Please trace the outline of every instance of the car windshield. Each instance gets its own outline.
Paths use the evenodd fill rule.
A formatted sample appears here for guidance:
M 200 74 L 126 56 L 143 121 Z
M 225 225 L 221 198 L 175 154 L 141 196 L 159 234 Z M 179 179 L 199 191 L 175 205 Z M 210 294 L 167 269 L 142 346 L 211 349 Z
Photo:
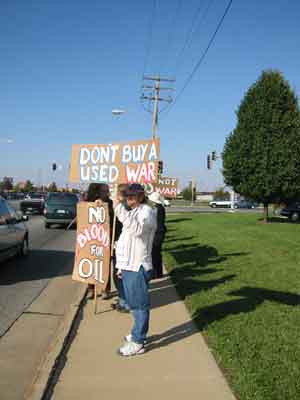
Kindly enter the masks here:
M 78 202 L 78 198 L 75 194 L 65 193 L 52 193 L 54 194 L 50 194 L 47 200 L 47 203 L 50 204 L 60 204 L 73 205 L 77 203 Z
M 44 197 L 44 195 L 40 193 L 33 193 L 29 194 L 29 197 L 32 199 L 40 199 Z

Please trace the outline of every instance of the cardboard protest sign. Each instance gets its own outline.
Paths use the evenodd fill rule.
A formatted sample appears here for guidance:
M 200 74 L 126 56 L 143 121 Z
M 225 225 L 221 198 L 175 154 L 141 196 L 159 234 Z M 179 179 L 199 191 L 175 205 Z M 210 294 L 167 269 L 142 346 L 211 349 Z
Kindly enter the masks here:
M 157 184 L 156 191 L 157 191 L 163 196 L 167 198 L 176 198 L 178 190 L 178 179 L 176 178 L 160 177 L 158 181 L 158 186 Z
M 113 144 L 77 144 L 72 146 L 72 152 L 70 168 L 70 182 L 76 182 L 117 184 L 120 183 L 155 183 L 158 179 L 158 163 L 160 155 L 160 143 L 159 139 L 148 140 Z
M 160 194 L 166 198 L 168 198 L 172 199 L 176 198 L 178 191 L 178 178 L 159 177 L 158 182 L 157 184 L 145 184 L 145 190 L 147 195 L 149 195 L 153 192 L 155 191 L 160 193 Z
M 75 263 L 72 278 L 77 281 L 99 285 L 105 288 L 109 279 L 110 269 L 110 225 L 108 205 L 104 202 L 99 206 L 94 203 L 84 202 L 80 202 L 77 206 L 77 225 L 76 242 Z

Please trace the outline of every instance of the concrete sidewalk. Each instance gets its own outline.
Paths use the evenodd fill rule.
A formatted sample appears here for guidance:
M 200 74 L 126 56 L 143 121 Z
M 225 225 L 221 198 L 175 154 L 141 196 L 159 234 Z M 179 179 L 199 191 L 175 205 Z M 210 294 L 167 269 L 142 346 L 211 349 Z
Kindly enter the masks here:
M 178 297 L 175 289 L 169 277 L 151 282 L 151 296 L 152 306 L 148 350 L 145 354 L 128 358 L 124 358 L 117 355 L 117 349 L 122 343 L 122 337 L 130 332 L 132 321 L 130 314 L 120 314 L 110 309 L 110 301 L 99 301 L 99 312 L 95 316 L 93 312 L 93 301 L 89 301 L 83 311 L 82 318 L 75 337 L 66 356 L 64 367 L 53 390 L 51 398 L 57 400 L 80 400 L 86 398 L 92 400 L 102 398 L 107 400 L 124 399 L 135 399 L 139 398 L 144 400 L 163 399 L 181 400 L 185 397 L 191 399 L 216 400 L 235 400 L 233 395 L 201 335 L 194 326 L 183 303 Z

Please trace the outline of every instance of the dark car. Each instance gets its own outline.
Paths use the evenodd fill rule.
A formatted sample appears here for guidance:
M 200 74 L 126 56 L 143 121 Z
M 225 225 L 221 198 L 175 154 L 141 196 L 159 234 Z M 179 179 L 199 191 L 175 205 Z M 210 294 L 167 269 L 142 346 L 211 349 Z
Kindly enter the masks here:
M 4 198 L 0 197 L 0 262 L 16 254 L 23 255 L 28 255 L 29 240 L 29 236 L 28 229 L 24 222 L 28 217 L 23 215 L 21 212 L 16 212 L 9 204 Z
M 258 204 L 248 200 L 238 200 L 240 201 L 236 202 L 234 207 L 238 209 L 253 209 L 258 207 Z
M 290 221 L 295 222 L 297 222 L 300 218 L 300 202 L 296 202 L 294 203 L 289 205 L 281 210 L 280 215 L 285 216 L 283 217 L 288 217 Z
M 57 192 L 53 193 L 50 193 L 46 199 L 44 212 L 45 220 L 45 228 L 50 228 L 51 225 L 56 224 L 64 225 L 68 225 L 75 219 L 76 215 L 76 210 L 77 204 L 79 200 L 76 194 L 61 192 Z
M 34 193 L 29 193 L 25 198 L 20 204 L 20 208 L 21 210 L 24 214 L 29 213 L 37 213 L 41 215 L 43 214 L 46 194 L 41 192 L 36 192 Z

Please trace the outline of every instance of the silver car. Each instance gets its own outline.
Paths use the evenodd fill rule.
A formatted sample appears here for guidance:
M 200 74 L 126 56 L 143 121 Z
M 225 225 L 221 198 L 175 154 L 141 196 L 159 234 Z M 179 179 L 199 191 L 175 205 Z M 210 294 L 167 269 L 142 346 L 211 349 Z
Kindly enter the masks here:
M 16 212 L 9 204 L 6 200 L 0 197 L 0 262 L 16 254 L 23 255 L 27 255 L 29 246 L 29 238 L 28 229 L 24 222 L 29 219 L 20 212 Z

